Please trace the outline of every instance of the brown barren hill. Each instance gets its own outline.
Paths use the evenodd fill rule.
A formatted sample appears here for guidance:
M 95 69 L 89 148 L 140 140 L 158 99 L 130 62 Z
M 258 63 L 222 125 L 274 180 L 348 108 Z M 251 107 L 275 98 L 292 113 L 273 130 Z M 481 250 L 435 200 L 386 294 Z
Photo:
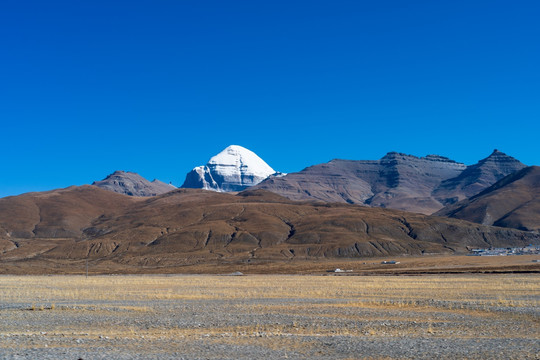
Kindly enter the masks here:
M 486 190 L 475 196 L 444 208 L 437 213 L 437 215 L 467 220 L 483 224 L 533 231 L 540 231 L 540 166 L 530 166 L 504 178 Z
M 453 254 L 465 253 L 467 246 L 480 247 L 520 246 L 532 243 L 540 243 L 540 235 L 521 231 L 480 225 L 460 220 L 429 216 L 395 210 L 370 208 L 356 205 L 303 202 L 295 202 L 262 190 L 251 190 L 234 195 L 194 189 L 181 189 L 153 198 L 136 198 L 112 193 L 90 186 L 82 186 L 42 193 L 36 193 L 0 199 L 0 252 L 0 262 L 38 260 L 50 263 L 74 263 L 88 258 L 94 261 L 105 260 L 121 266 L 148 266 L 169 267 L 209 262 L 297 260 L 329 258 L 352 258 L 406 254 L 419 255 L 428 253 Z
M 11 257 L 24 258 L 38 254 L 56 246 L 58 239 L 84 239 L 83 230 L 100 216 L 113 216 L 137 200 L 133 198 L 113 193 L 93 186 L 86 185 L 78 187 L 74 186 L 68 188 L 44 192 L 28 193 L 17 196 L 12 196 L 0 199 L 0 258 Z

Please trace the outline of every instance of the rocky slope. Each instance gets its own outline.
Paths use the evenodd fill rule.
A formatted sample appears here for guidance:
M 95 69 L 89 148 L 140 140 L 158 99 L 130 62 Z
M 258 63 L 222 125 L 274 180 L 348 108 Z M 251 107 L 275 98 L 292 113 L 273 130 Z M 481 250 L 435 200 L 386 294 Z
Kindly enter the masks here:
M 181 188 L 195 188 L 225 192 L 231 192 L 244 190 L 246 188 L 257 184 L 271 175 L 276 173 L 271 167 L 252 151 L 237 145 L 231 145 L 215 156 L 211 158 L 206 165 L 197 167 L 187 174 L 185 181 Z
M 294 200 L 319 200 L 331 202 L 343 202 L 410 211 L 429 214 L 441 209 L 445 205 L 477 193 L 509 174 L 524 167 L 519 161 L 496 150 L 487 158 L 472 166 L 468 166 L 437 155 L 430 155 L 420 158 L 410 155 L 392 152 L 377 161 L 332 160 L 328 163 L 313 166 L 296 173 L 291 173 L 283 177 L 267 179 L 255 187 L 273 192 Z
M 429 214 L 443 206 L 431 196 L 432 191 L 443 181 L 457 176 L 465 169 L 465 165 L 437 155 L 431 155 L 421 158 L 392 151 L 379 160 L 371 161 L 339 160 L 333 160 L 328 163 L 312 166 L 297 173 L 292 173 L 280 178 L 271 178 L 259 184 L 256 188 L 271 191 L 294 200 L 319 200 L 331 202 L 345 202 L 355 204 L 362 204 L 378 207 L 384 207 Z
M 463 219 L 487 225 L 515 228 L 525 230 L 533 230 L 540 231 L 540 166 L 531 166 L 523 169 L 504 178 L 477 195 L 446 207 L 437 212 L 436 215 Z
M 116 171 L 109 175 L 104 180 L 94 182 L 92 185 L 114 192 L 131 196 L 156 196 L 176 189 L 176 187 L 170 184 L 167 184 L 156 179 L 151 182 L 136 173 L 121 171 Z
M 265 191 L 247 191 L 236 195 L 189 189 L 181 189 L 151 198 L 131 197 L 112 193 L 93 186 L 82 186 L 42 193 L 36 193 L 0 199 L 0 261 L 26 261 L 30 259 L 40 259 L 51 263 L 82 260 L 88 257 L 92 259 L 105 259 L 122 264 L 150 266 L 174 266 L 210 261 L 252 261 L 282 259 L 305 259 L 321 257 L 356 257 L 432 253 L 465 253 L 466 247 L 517 246 L 540 242 L 540 235 L 516 230 L 479 225 L 461 220 L 430 216 L 387 209 L 370 208 L 353 205 L 295 202 Z
M 479 193 L 504 177 L 526 167 L 522 162 L 495 149 L 491 155 L 475 164 L 467 167 L 460 175 L 454 178 L 443 181 L 437 189 L 433 193 L 434 197 L 443 204 L 448 204 L 468 198 Z

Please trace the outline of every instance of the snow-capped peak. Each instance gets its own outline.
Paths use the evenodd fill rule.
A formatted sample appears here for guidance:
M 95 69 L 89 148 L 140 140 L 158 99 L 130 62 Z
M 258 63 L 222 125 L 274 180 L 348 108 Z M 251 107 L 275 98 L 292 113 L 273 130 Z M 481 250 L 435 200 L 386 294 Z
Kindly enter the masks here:
M 218 154 L 211 158 L 206 166 L 220 166 L 228 173 L 238 172 L 244 175 L 253 175 L 266 178 L 267 177 L 275 172 L 268 164 L 253 152 L 241 146 L 235 145 L 230 145 Z
M 200 188 L 218 191 L 239 191 L 259 183 L 270 176 L 277 173 L 269 165 L 253 152 L 241 146 L 235 145 L 230 145 L 218 154 L 212 157 L 206 165 L 194 168 L 186 177 L 183 187 L 194 188 Z

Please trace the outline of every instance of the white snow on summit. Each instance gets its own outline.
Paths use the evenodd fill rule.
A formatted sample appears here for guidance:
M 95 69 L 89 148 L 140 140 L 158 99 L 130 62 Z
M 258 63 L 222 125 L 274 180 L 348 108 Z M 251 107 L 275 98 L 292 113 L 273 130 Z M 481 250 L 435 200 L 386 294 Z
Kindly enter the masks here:
M 235 145 L 231 145 L 210 159 L 207 165 L 209 167 L 213 167 L 220 170 L 219 172 L 224 175 L 233 175 L 239 173 L 245 175 L 252 175 L 265 178 L 276 172 L 265 162 L 253 152 L 241 146 Z
M 210 190 L 227 192 L 234 191 L 240 191 L 246 188 L 257 184 L 272 175 L 277 174 L 269 165 L 253 152 L 241 146 L 235 145 L 231 145 L 216 155 L 212 157 L 206 165 L 197 167 L 187 174 L 186 179 L 182 187 L 187 188 L 200 188 Z

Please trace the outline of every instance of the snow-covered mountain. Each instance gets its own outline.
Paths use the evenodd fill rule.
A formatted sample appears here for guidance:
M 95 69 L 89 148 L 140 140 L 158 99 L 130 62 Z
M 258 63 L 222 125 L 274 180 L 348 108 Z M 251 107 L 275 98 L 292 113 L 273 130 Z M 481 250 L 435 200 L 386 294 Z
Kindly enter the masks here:
M 196 167 L 191 171 L 187 175 L 182 188 L 199 188 L 223 192 L 241 191 L 248 187 L 255 185 L 272 175 L 279 175 L 269 165 L 253 152 L 241 146 L 235 145 L 231 145 L 218 154 L 211 158 L 206 165 Z

